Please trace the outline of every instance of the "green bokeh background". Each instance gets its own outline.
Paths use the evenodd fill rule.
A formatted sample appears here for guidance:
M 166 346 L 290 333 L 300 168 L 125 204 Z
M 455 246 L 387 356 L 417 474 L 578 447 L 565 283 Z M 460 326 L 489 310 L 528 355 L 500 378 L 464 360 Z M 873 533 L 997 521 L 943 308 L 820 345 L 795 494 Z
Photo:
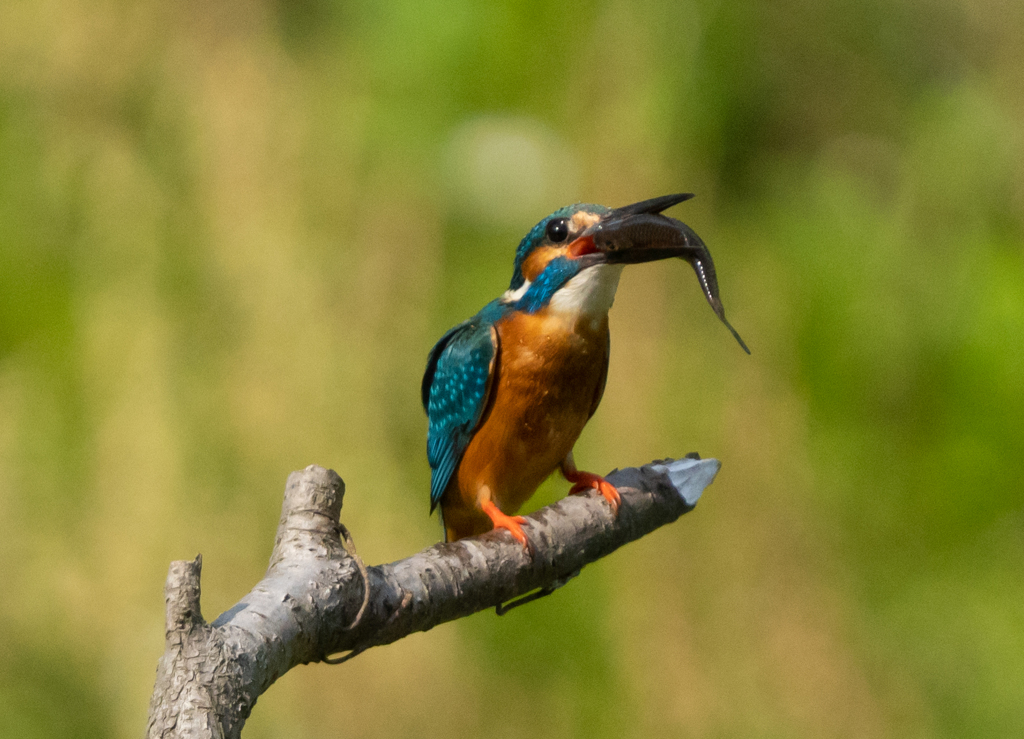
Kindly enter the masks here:
M 708 309 L 687 266 L 677 261 L 629 268 L 612 314 L 612 361 L 605 401 L 576 448 L 580 465 L 599 472 L 696 450 L 724 464 L 695 513 L 592 566 L 558 594 L 500 619 L 488 612 L 365 654 L 341 667 L 303 666 L 284 676 L 255 706 L 247 737 L 1014 737 L 1024 735 L 1024 52 L 1024 4 L 1007 0 L 821 0 L 564 3 L 264 1 L 5 0 L 0 10 L 0 736 L 140 736 L 163 638 L 163 582 L 169 561 L 204 553 L 203 611 L 210 619 L 240 598 L 265 570 L 287 473 L 314 462 L 337 469 L 349 486 L 343 516 L 368 563 L 395 560 L 436 542 L 441 530 L 427 515 L 428 472 L 418 380 L 433 340 L 506 288 L 517 240 L 543 215 L 577 199 L 615 205 L 686 189 L 699 196 L 676 210 L 711 246 L 730 318 L 754 351 L 747 358 Z M 551 479 L 530 504 L 554 501 L 568 486 Z

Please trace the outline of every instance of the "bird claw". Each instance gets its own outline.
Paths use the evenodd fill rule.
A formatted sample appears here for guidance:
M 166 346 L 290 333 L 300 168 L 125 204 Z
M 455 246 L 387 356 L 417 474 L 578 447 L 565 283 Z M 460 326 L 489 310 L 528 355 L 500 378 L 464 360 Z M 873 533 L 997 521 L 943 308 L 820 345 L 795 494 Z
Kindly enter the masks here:
M 576 484 L 570 489 L 570 494 L 581 494 L 595 488 L 607 501 L 617 516 L 621 502 L 621 496 L 616 487 L 600 476 L 592 473 L 584 472 L 577 472 L 572 481 Z
M 508 517 L 500 521 L 494 521 L 494 528 L 503 528 L 509 531 L 516 540 L 525 547 L 529 548 L 529 542 L 527 537 L 520 524 L 526 524 L 526 519 L 521 516 L 516 516 L 512 517 Z
M 482 505 L 482 509 L 488 516 L 491 520 L 495 529 L 500 528 L 506 529 L 519 543 L 532 552 L 530 543 L 521 525 L 527 523 L 527 519 L 522 516 L 510 516 L 502 512 L 493 502 L 488 501 Z

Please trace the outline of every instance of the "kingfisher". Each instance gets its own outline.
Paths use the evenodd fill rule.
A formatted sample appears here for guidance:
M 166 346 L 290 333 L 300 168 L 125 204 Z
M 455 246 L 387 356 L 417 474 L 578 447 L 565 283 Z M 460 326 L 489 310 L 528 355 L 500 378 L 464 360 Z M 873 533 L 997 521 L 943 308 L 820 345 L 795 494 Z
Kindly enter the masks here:
M 748 355 L 750 351 L 725 317 L 712 258 L 705 244 L 689 226 L 661 212 L 694 196 L 687 193 L 668 195 L 613 209 L 593 204 L 577 204 L 561 208 L 534 226 L 516 249 L 512 279 L 505 293 L 441 336 L 429 355 L 421 386 L 422 402 L 428 417 L 428 459 L 431 470 L 431 514 L 438 506 L 448 542 L 502 528 L 529 549 L 524 517 L 514 515 L 556 468 L 572 484 L 571 495 L 596 490 L 617 514 L 621 499 L 618 490 L 601 476 L 577 469 L 572 447 L 602 400 L 609 364 L 610 338 L 608 316 L 624 266 L 679 256 L 693 267 L 708 303 Z

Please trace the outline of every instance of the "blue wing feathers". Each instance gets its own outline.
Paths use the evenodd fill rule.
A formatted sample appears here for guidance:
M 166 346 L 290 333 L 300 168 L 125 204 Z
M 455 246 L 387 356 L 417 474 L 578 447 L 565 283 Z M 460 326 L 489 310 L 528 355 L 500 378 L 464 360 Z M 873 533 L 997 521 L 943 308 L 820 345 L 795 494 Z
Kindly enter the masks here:
M 492 322 L 478 316 L 457 326 L 443 336 L 430 353 L 422 387 L 423 402 L 428 416 L 428 460 L 432 470 L 431 489 L 431 511 L 438 504 L 485 410 L 490 393 L 494 365 L 498 350 L 497 334 Z
M 466 321 L 456 326 L 445 333 L 434 346 L 428 356 L 427 365 L 421 385 L 421 397 L 424 410 L 430 412 L 428 407 L 430 390 L 436 370 L 437 365 L 441 354 L 454 334 L 458 332 L 469 325 L 470 321 Z

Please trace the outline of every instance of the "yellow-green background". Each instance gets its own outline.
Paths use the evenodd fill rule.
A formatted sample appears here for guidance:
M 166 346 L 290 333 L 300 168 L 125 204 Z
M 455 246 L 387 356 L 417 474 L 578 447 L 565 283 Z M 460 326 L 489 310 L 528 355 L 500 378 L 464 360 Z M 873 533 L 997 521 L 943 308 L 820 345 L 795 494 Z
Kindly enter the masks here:
M 557 595 L 500 619 L 488 612 L 365 654 L 347 665 L 297 667 L 261 698 L 245 731 L 251 737 L 1007 737 L 1024 735 L 1024 3 L 1007 0 L 822 0 L 565 3 L 262 1 L 5 0 L 0 6 L 0 736 L 139 737 L 163 639 L 163 582 L 169 560 L 204 555 L 203 611 L 210 619 L 238 600 L 265 570 L 287 473 L 313 462 L 337 469 L 349 486 L 343 516 L 367 562 L 393 561 L 434 543 L 441 530 L 427 515 L 428 470 L 418 381 L 433 340 L 506 288 L 517 240 L 543 215 L 576 200 L 618 205 L 682 189 L 699 196 L 676 210 L 711 246 L 730 318 L 754 351 L 747 358 L 705 305 L 689 267 L 677 261 L 628 269 L 612 314 L 612 361 L 605 401 L 576 448 L 580 465 L 601 472 L 695 450 L 724 464 L 695 513 L 591 567 Z M 552 479 L 534 500 L 549 503 L 568 487 Z

